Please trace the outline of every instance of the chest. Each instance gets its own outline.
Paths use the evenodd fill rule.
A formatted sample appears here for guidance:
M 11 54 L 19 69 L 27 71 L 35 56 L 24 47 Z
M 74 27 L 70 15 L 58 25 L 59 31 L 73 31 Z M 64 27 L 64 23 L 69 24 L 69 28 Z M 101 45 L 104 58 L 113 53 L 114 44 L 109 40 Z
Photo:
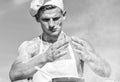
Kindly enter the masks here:
M 83 72 L 83 70 L 84 62 L 80 60 L 80 56 L 77 54 L 75 54 L 74 50 L 72 54 L 74 55 L 74 57 L 75 61 L 77 70 L 79 75 L 82 76 Z M 67 60 L 72 59 L 70 54 L 72 53 L 69 51 L 69 48 L 64 49 L 67 51 L 67 54 L 59 58 L 58 61 L 59 61 L 60 60 Z M 42 51 L 42 52 L 46 52 L 51 45 L 49 43 L 48 45 L 44 45 L 42 46 L 42 50 L 40 48 L 40 46 L 38 50 L 39 50 L 38 53 L 34 54 L 34 56 L 39 54 L 40 50 Z M 58 62 L 60 64 L 58 65 L 62 67 L 64 65 L 62 64 L 66 64 L 67 67 L 71 67 L 66 63 L 61 64 Z M 72 48 L 72 50 L 73 50 L 73 49 Z M 50 67 L 50 66 L 49 65 L 49 67 Z M 61 68 L 61 69 L 62 69 L 63 68 Z
M 74 47 L 70 45 L 65 49 L 67 52 L 68 53 L 59 59 L 60 60 L 67 60 L 68 59 L 75 60 L 75 65 L 77 68 L 77 70 L 80 76 L 82 76 L 83 72 L 84 63 L 81 59 L 80 61 L 80 55 L 79 54 L 75 54 L 77 53 L 73 50 L 74 48 Z M 72 51 L 72 52 L 71 53 L 71 51 Z M 66 64 L 66 66 L 67 66 L 67 65 Z

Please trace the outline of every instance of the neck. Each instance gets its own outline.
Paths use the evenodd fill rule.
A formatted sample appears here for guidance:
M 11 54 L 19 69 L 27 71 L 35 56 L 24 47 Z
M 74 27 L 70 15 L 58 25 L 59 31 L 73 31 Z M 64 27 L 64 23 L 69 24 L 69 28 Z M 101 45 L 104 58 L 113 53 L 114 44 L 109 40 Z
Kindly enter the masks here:
M 52 43 L 56 42 L 62 33 L 61 33 L 57 36 L 51 36 L 45 33 L 43 33 L 42 36 L 43 41 L 50 43 Z

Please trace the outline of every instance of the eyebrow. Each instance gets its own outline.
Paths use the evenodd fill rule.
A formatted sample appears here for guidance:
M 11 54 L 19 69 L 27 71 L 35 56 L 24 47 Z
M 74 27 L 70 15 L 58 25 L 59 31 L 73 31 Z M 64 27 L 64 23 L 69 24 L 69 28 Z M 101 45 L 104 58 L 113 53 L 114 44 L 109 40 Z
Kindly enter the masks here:
M 41 18 L 41 20 L 45 21 L 49 21 L 51 19 L 46 17 L 45 18 Z M 55 21 L 59 19 L 60 17 L 61 16 L 58 16 L 51 18 Z
M 53 19 L 54 21 L 59 19 L 60 17 L 61 16 L 57 17 L 54 17 Z

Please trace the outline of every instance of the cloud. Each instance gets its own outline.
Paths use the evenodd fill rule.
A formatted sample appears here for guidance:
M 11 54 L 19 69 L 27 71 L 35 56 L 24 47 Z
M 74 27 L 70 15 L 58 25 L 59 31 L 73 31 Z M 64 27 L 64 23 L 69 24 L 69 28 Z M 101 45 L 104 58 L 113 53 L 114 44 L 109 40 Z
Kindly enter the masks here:
M 6 12 L 7 11 L 1 10 L 0 11 L 0 16 L 5 14 Z
M 0 10 L 0 22 L 5 15 L 7 11 L 5 10 Z
M 20 5 L 25 3 L 31 0 L 13 0 L 13 3 L 17 5 Z
M 0 78 L 0 82 L 9 82 L 9 80 L 4 78 Z

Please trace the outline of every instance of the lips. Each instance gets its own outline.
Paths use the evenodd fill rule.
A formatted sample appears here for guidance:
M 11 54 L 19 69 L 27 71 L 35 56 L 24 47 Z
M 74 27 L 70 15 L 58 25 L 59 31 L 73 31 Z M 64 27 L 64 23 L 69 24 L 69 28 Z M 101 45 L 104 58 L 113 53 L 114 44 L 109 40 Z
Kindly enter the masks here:
M 58 29 L 55 28 L 49 28 L 49 31 L 54 32 Z

